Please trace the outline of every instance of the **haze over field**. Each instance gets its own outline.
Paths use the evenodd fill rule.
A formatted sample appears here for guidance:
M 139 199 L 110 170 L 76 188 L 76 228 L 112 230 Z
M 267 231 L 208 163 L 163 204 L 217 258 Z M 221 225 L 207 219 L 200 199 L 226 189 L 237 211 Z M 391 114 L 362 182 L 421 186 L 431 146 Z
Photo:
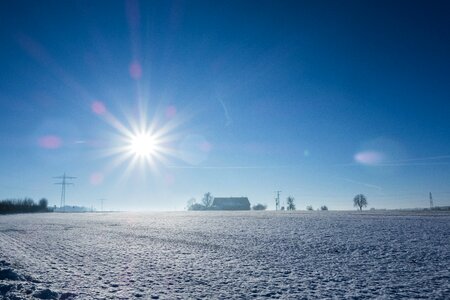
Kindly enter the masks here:
M 0 1 L 0 199 L 30 197 L 34 199 L 48 198 L 50 206 L 60 205 L 60 187 L 52 177 L 66 174 L 76 177 L 66 191 L 66 204 L 100 208 L 100 199 L 104 199 L 104 210 L 183 210 L 191 196 L 200 199 L 207 191 L 218 197 L 248 197 L 252 204 L 261 203 L 274 210 L 274 191 L 282 190 L 281 199 L 294 195 L 298 208 L 327 206 L 331 209 L 352 209 L 352 199 L 359 192 L 367 196 L 371 208 L 404 208 L 427 207 L 429 191 L 433 193 L 435 205 L 450 205 L 450 90 L 448 86 L 450 75 L 450 5 L 447 1 L 55 1 Z

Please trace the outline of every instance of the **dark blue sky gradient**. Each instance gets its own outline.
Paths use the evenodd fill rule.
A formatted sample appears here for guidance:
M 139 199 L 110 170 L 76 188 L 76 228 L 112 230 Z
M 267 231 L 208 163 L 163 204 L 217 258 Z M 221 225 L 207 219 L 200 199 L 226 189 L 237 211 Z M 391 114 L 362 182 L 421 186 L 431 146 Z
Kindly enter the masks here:
M 0 5 L 0 156 L 0 198 L 29 196 L 48 197 L 52 204 L 59 204 L 59 193 L 51 178 L 64 172 L 77 176 L 76 185 L 68 191 L 68 203 L 99 206 L 95 199 L 108 197 L 109 209 L 181 209 L 191 196 L 199 198 L 207 190 L 218 196 L 249 196 L 251 201 L 272 204 L 275 190 L 283 190 L 282 196 L 293 195 L 299 208 L 326 204 L 333 209 L 351 209 L 353 195 L 362 192 L 368 195 L 370 207 L 426 207 L 428 192 L 434 192 L 437 205 L 450 205 L 450 88 L 450 6 L 448 1 L 147 1 L 2 1 Z M 128 126 L 127 119 L 137 120 L 140 112 L 162 127 L 171 121 L 177 124 L 168 147 L 177 153 L 154 163 L 150 171 L 138 165 L 122 177 L 130 162 L 112 166 L 120 157 L 103 155 L 119 143 L 117 130 L 91 110 L 93 101 L 99 101 L 121 122 Z M 39 146 L 39 139 L 48 135 L 59 137 L 63 142 L 54 149 Z M 135 77 L 129 72 L 132 63 L 141 67 L 143 75 Z M 358 159 L 374 153 L 380 157 L 377 161 Z M 176 116 L 166 114 L 169 108 L 175 109 Z M 197 149 L 198 144 L 207 144 L 206 148 Z M 144 111 L 139 103 L 148 105 Z M 194 161 L 185 158 L 193 154 Z

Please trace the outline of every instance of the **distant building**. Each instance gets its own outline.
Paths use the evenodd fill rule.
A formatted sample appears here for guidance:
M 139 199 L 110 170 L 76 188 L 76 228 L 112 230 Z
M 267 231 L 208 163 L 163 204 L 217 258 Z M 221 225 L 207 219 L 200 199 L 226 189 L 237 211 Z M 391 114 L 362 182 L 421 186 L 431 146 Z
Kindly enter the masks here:
M 247 197 L 215 197 L 213 201 L 212 208 L 214 210 L 250 210 L 250 203 Z

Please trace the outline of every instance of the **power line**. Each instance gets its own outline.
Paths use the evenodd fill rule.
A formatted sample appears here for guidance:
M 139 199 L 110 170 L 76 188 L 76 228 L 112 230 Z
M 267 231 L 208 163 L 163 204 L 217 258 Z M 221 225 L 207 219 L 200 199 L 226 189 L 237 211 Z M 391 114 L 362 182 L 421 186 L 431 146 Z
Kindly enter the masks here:
M 68 182 L 67 179 L 75 179 L 76 177 L 71 176 L 67 176 L 65 173 L 61 176 L 57 176 L 52 178 L 61 179 L 63 180 L 60 182 L 54 183 L 62 186 L 61 191 L 61 198 L 60 207 L 65 213 L 65 201 L 66 189 L 66 185 L 73 185 L 73 183 L 72 182 Z
M 101 201 L 101 210 L 103 213 L 103 201 L 108 199 L 102 198 L 101 199 L 97 199 Z

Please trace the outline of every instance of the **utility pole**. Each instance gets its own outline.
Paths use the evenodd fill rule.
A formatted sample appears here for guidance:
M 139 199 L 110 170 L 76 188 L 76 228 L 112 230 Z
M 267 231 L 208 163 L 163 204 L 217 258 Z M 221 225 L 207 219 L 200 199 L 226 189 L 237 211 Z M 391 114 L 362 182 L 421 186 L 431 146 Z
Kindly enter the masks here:
M 429 194 L 430 208 L 431 209 L 433 209 L 434 205 L 431 191 Z
M 65 173 L 61 176 L 57 176 L 52 178 L 61 179 L 61 182 L 54 183 L 62 186 L 61 193 L 60 208 L 62 208 L 65 213 L 65 201 L 66 189 L 66 185 L 74 185 L 72 184 L 74 183 L 66 181 L 69 179 L 75 179 L 76 177 L 71 176 L 67 176 Z
M 275 191 L 275 192 L 277 195 L 275 199 L 276 207 L 277 212 L 280 208 L 280 195 L 281 191 Z
M 103 201 L 107 199 L 104 198 L 100 198 L 102 199 L 97 199 L 101 201 L 101 210 L 103 213 Z

